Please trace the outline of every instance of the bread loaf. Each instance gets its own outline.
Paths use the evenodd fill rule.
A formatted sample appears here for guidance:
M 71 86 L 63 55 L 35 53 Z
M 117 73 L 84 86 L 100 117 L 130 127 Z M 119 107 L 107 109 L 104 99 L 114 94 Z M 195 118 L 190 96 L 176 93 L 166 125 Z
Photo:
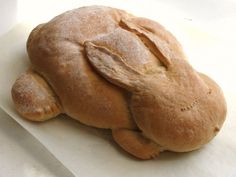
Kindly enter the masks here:
M 59 114 L 63 113 L 89 126 L 100 128 L 111 129 L 115 141 L 125 150 L 136 157 L 142 159 L 148 159 L 156 157 L 160 152 L 166 150 L 178 152 L 192 151 L 201 147 L 212 139 L 221 128 L 226 116 L 226 103 L 220 87 L 211 79 L 205 75 L 196 71 L 188 62 L 180 44 L 173 35 L 157 22 L 144 18 L 134 16 L 122 10 L 101 6 L 89 6 L 68 11 L 43 24 L 38 25 L 31 33 L 27 42 L 27 49 L 31 65 L 30 69 L 18 78 L 12 88 L 12 96 L 16 109 L 24 118 L 35 121 L 43 121 L 55 117 Z

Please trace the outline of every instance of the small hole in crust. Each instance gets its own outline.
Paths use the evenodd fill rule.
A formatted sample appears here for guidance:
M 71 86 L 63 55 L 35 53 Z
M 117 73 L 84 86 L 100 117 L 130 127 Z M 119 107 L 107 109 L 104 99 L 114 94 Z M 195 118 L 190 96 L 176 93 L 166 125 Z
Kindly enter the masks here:
M 212 93 L 212 89 L 209 89 L 208 94 L 211 94 Z
M 219 127 L 215 127 L 214 130 L 214 132 L 217 132 L 221 129 Z
M 185 111 L 185 108 L 181 108 L 181 111 Z

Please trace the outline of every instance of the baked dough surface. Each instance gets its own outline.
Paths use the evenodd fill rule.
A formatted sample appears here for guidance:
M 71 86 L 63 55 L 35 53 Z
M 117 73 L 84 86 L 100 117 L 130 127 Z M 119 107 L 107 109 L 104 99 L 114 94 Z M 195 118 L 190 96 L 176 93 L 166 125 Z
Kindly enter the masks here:
M 198 72 L 189 64 L 180 44 L 173 35 L 157 22 L 144 18 L 134 16 L 122 10 L 101 6 L 89 6 L 68 11 L 54 18 L 47 23 L 38 25 L 31 33 L 27 42 L 27 49 L 31 64 L 31 68 L 17 79 L 12 89 L 12 96 L 17 110 L 23 117 L 35 121 L 43 121 L 54 117 L 59 114 L 64 113 L 77 120 L 89 126 L 111 129 L 115 141 L 125 150 L 135 156 L 142 159 L 148 159 L 156 157 L 162 150 L 169 150 L 179 152 L 184 152 L 197 149 L 211 140 L 221 128 L 226 116 L 226 103 L 220 87 L 211 79 L 207 76 Z

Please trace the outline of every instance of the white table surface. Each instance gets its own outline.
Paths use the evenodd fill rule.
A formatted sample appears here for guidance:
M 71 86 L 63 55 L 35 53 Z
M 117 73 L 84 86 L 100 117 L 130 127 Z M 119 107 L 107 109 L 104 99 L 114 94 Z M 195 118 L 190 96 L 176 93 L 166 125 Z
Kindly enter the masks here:
M 18 21 L 23 21 L 35 25 L 48 20 L 59 13 L 69 9 L 85 5 L 96 4 L 100 4 L 127 9 L 135 14 L 149 17 L 155 19 L 159 16 L 160 22 L 169 28 L 171 28 L 173 33 L 178 36 L 179 40 L 184 43 L 185 50 L 190 59 L 191 63 L 197 68 L 199 68 L 215 78 L 217 81 L 227 93 L 227 97 L 230 101 L 230 113 L 231 119 L 236 116 L 236 112 L 233 107 L 236 102 L 235 96 L 231 100 L 231 95 L 235 95 L 236 86 L 236 78 L 235 63 L 232 59 L 234 54 L 231 50 L 235 50 L 235 46 L 228 44 L 236 42 L 236 35 L 233 34 L 236 29 L 236 1 L 232 0 L 221 1 L 207 0 L 202 0 L 198 1 L 192 0 L 181 0 L 183 1 L 169 0 L 158 1 L 152 0 L 143 0 L 138 1 L 126 0 L 117 1 L 107 0 L 100 1 L 92 0 L 85 1 L 67 0 L 53 0 L 49 1 L 43 0 L 39 1 L 31 0 L 18 0 Z M 0 109 L 0 177 L 68 177 L 73 176 L 73 174 L 42 144 L 4 112 Z M 218 39 L 228 45 L 225 53 L 219 52 L 226 64 L 221 61 L 214 61 L 212 58 L 211 50 L 204 49 L 204 45 L 209 46 L 210 44 L 214 45 L 214 40 L 204 37 L 205 33 L 210 34 L 214 39 Z M 194 31 L 194 29 L 186 30 L 184 21 L 183 28 L 174 29 L 176 24 L 174 20 L 168 23 L 164 20 L 171 17 L 171 12 L 178 12 L 178 16 L 173 18 L 179 19 L 183 19 L 202 32 Z M 203 66 L 203 62 L 197 60 L 203 55 L 209 55 L 210 59 L 204 63 L 208 66 Z M 229 167 L 230 172 L 224 173 L 228 175 L 221 177 L 235 177 L 235 172 Z M 225 132 L 228 133 L 230 128 L 236 128 L 236 125 L 227 125 L 226 121 L 226 128 Z M 209 70 L 209 66 L 213 63 L 215 69 Z M 226 150 L 225 156 L 229 157 L 231 152 Z M 224 73 L 216 72 L 224 67 Z M 197 46 L 200 50 L 199 55 L 196 55 Z M 218 159 L 225 163 L 230 162 L 223 159 Z M 204 43 L 201 47 L 199 43 L 204 39 Z M 199 175 L 204 173 L 204 170 L 199 172 Z M 169 162 L 162 159 L 164 164 Z M 2 23 L 0 23 L 0 28 L 4 27 Z M 214 147 L 215 140 L 210 147 Z M 215 169 L 216 172 L 220 172 L 220 169 Z M 148 6 L 144 3 L 154 4 Z M 68 165 L 73 168 L 73 163 Z M 185 169 L 179 166 L 183 172 Z M 226 147 L 231 145 L 226 143 Z M 213 150 L 213 153 L 217 154 L 217 152 Z M 69 126 L 74 123 L 68 123 Z M 96 138 L 87 136 L 92 139 Z M 231 156 L 235 157 L 236 153 Z M 189 163 L 185 160 L 185 164 Z M 0 75 L 1 78 L 5 75 Z M 222 137 L 219 134 L 219 139 Z M 189 41 L 194 40 L 194 42 Z

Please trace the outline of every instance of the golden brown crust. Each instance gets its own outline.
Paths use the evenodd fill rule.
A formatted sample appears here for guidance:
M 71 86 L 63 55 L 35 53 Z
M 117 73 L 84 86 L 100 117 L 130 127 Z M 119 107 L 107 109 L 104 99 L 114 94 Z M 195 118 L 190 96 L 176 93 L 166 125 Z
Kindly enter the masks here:
M 114 139 L 121 147 L 134 156 L 144 160 L 156 158 L 159 154 L 159 153 L 163 151 L 163 149 L 155 143 L 150 140 L 142 135 L 142 132 L 138 131 L 134 131 L 126 129 L 119 129 L 117 130 L 113 130 L 112 133 Z
M 102 6 L 90 6 L 69 11 L 56 17 L 49 22 L 38 26 L 31 32 L 27 44 L 27 49 L 33 68 L 40 76 L 32 72 L 25 74 L 18 79 L 13 87 L 12 93 L 16 108 L 24 117 L 33 120 L 44 120 L 63 112 L 87 125 L 102 128 L 108 128 L 113 130 L 113 135 L 117 143 L 130 153 L 142 159 L 148 159 L 158 154 L 160 149 L 166 149 L 181 152 L 197 149 L 212 139 L 220 129 L 226 116 L 226 106 L 222 92 L 219 87 L 210 78 L 195 71 L 187 61 L 181 46 L 174 36 L 158 23 L 148 19 L 133 16 L 121 10 Z M 53 103 L 57 106 L 51 113 L 37 113 L 38 108 Z M 23 91 L 25 97 L 21 97 L 21 88 L 32 89 L 32 92 Z M 37 97 L 42 93 L 46 96 L 44 100 Z M 34 82 L 33 86 L 26 85 L 30 82 Z M 135 133 L 138 128 L 142 135 Z M 56 94 L 59 99 L 54 100 Z M 28 105 L 27 109 L 22 106 Z
M 120 11 L 105 7 L 95 6 L 91 7 L 85 7 L 78 10 L 72 10 L 60 15 L 44 25 L 33 31 L 30 36 L 28 42 L 28 53 L 33 66 L 48 82 L 52 87 L 56 94 L 59 95 L 63 108 L 68 115 L 88 125 L 103 128 L 114 128 L 123 127 L 130 128 L 135 127 L 130 114 L 126 99 L 127 92 L 108 83 L 92 69 L 87 60 L 84 52 L 83 45 L 84 41 L 110 32 L 117 28 L 117 23 L 120 19 Z
M 30 120 L 39 121 L 43 121 L 51 118 L 56 116 L 62 112 L 62 109 L 60 105 L 59 101 L 57 97 L 52 91 L 48 84 L 47 84 L 43 78 L 33 71 L 32 70 L 28 70 L 27 72 L 23 74 L 17 79 L 12 88 L 12 97 L 17 110 L 22 116 Z

